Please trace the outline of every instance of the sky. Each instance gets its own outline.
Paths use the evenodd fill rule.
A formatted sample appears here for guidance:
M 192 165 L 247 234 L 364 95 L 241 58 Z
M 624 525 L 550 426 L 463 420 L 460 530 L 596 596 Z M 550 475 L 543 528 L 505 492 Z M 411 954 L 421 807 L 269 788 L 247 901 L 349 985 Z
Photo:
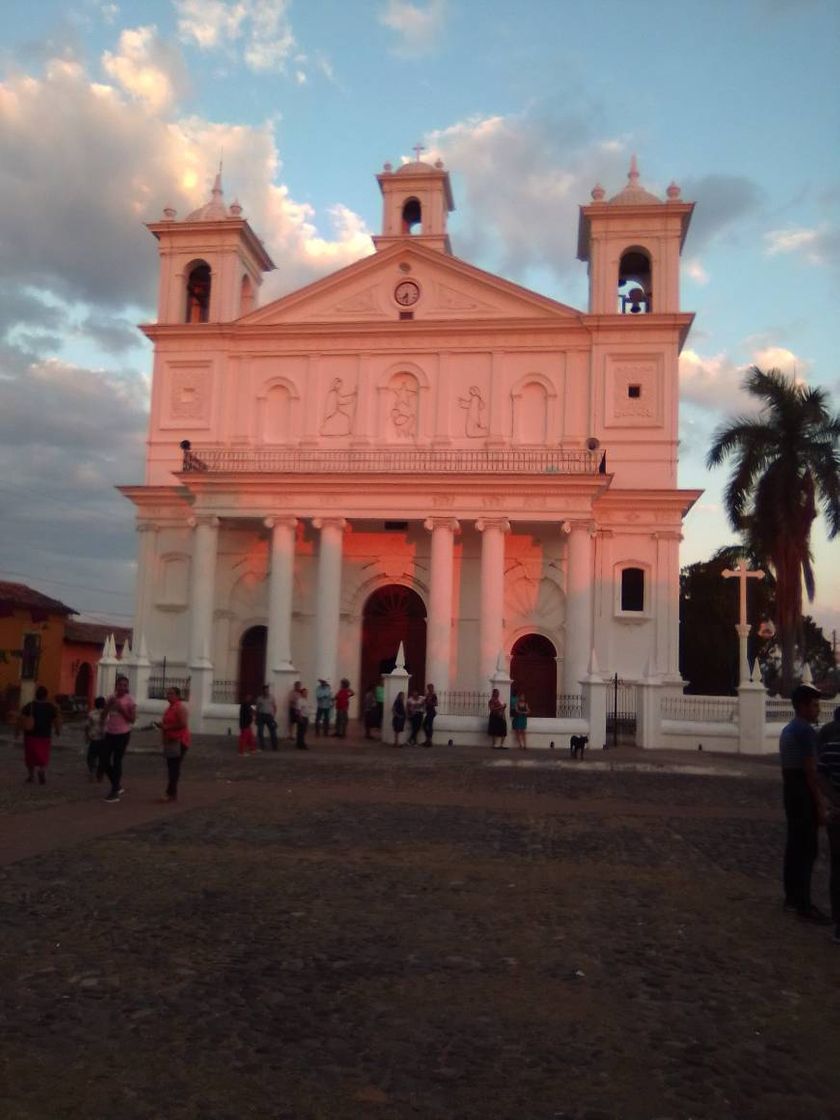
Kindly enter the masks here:
M 382 218 L 376 172 L 411 157 L 417 143 L 450 169 L 456 206 L 450 225 L 454 254 L 555 299 L 586 309 L 586 266 L 575 259 L 578 210 L 599 180 L 611 196 L 624 185 L 631 154 L 638 157 L 642 185 L 662 197 L 672 178 L 697 205 L 682 259 L 682 307 L 697 314 L 681 360 L 681 486 L 705 491 L 686 521 L 681 563 L 700 561 L 734 538 L 721 507 L 726 470 L 707 471 L 703 462 L 714 429 L 750 407 L 739 385 L 750 364 L 782 369 L 826 390 L 840 411 L 836 289 L 840 280 L 840 7 L 835 0 L 706 0 L 702 5 L 643 0 L 345 0 L 62 0 L 0 1 L 4 21 L 0 67 L 0 578 L 24 581 L 92 618 L 130 622 L 135 570 L 134 509 L 113 487 L 142 481 L 152 349 L 135 325 L 155 318 L 157 244 L 144 227 L 170 205 L 182 216 L 205 201 L 221 157 L 227 201 L 237 197 L 279 267 L 263 286 L 262 303 L 366 255 Z M 811 611 L 827 633 L 840 628 L 840 545 L 818 521 L 813 536 L 818 594 Z

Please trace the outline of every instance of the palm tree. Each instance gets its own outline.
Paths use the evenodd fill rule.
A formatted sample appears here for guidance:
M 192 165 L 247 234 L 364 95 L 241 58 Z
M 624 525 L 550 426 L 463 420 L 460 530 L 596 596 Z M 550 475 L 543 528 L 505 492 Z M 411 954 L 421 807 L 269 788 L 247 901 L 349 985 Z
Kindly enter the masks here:
M 840 415 L 831 415 L 826 391 L 810 388 L 774 368 L 766 372 L 753 365 L 742 386 L 762 404 L 758 417 L 741 416 L 716 430 L 707 458 L 707 467 L 718 466 L 731 457 L 735 463 L 723 497 L 731 526 L 743 535 L 745 547 L 772 569 L 776 582 L 776 626 L 782 648 L 782 691 L 788 696 L 793 685 L 795 651 L 802 618 L 802 583 L 812 601 L 815 587 L 810 546 L 811 529 L 819 508 L 825 517 L 830 540 L 840 532 Z

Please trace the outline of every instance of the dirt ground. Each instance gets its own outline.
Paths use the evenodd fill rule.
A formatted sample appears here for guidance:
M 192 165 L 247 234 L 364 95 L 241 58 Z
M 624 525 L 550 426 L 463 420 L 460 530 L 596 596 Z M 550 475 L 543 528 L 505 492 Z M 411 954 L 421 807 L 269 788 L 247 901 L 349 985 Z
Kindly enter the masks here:
M 24 786 L 19 748 L 0 738 L 0 880 L 3 998 L 0 1004 L 0 1114 L 12 1120 L 408 1120 L 833 1120 L 840 1117 L 840 951 L 825 928 L 805 927 L 781 909 L 779 876 L 783 829 L 778 776 L 771 761 L 701 757 L 711 774 L 692 773 L 640 751 L 597 752 L 582 766 L 563 753 L 407 748 L 313 740 L 310 753 L 288 749 L 239 760 L 232 739 L 198 739 L 187 757 L 179 805 L 159 805 L 164 768 L 149 736 L 137 735 L 126 760 L 123 801 L 106 806 L 101 786 L 87 784 L 79 743 L 71 734 L 54 756 L 46 787 Z M 827 870 L 823 856 L 815 872 L 816 898 L 825 905 Z

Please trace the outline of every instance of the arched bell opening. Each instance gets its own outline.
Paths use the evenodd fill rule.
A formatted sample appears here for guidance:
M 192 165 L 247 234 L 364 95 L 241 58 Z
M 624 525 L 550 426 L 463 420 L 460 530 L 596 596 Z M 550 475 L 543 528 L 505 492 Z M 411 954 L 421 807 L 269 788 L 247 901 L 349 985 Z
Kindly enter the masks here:
M 192 266 L 187 276 L 185 323 L 206 323 L 209 319 L 211 284 L 211 270 L 209 265 L 204 262 L 198 262 Z
M 647 252 L 640 248 L 632 248 L 625 251 L 619 263 L 618 286 L 618 309 L 621 314 L 640 314 L 653 312 L 652 293 L 653 289 L 651 260 Z
M 411 197 L 405 201 L 402 211 L 402 233 L 407 234 L 416 235 L 422 231 L 422 210 L 420 202 L 417 198 Z

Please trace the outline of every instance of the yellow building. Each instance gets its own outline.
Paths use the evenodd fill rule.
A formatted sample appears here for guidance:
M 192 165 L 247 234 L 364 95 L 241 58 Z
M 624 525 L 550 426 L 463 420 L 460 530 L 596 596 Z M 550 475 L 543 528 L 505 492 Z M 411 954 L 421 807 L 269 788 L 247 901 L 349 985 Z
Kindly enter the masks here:
M 0 581 L 0 715 L 14 710 L 34 697 L 36 685 L 43 683 L 52 698 L 59 690 L 66 621 L 75 611 L 63 603 L 22 584 Z

